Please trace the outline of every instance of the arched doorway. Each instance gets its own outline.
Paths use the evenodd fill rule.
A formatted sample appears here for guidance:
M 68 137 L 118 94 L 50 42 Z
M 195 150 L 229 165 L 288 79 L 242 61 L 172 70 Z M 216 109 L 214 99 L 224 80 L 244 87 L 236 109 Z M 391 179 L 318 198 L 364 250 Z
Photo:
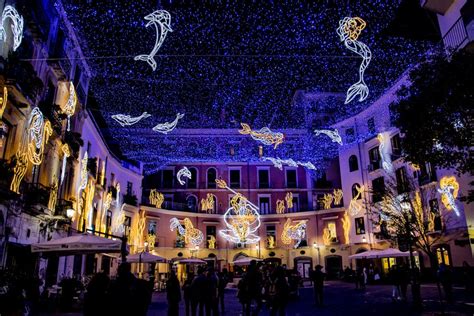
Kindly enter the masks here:
M 303 279 L 309 279 L 310 277 L 310 272 L 313 264 L 312 262 L 312 258 L 310 257 L 304 256 L 294 257 L 294 266 L 296 270 L 300 275 Z
M 329 279 L 335 279 L 339 277 L 341 273 L 342 269 L 342 257 L 338 255 L 331 255 L 325 257 L 325 267 L 326 273 Z

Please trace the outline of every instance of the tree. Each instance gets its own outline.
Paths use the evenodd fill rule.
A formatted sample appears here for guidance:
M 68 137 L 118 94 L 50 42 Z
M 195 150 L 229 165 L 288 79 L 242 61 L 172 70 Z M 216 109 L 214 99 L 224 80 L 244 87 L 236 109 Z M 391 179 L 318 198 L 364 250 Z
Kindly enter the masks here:
M 474 53 L 466 51 L 459 51 L 452 55 L 451 59 L 447 59 L 444 54 L 436 54 L 431 56 L 410 71 L 409 76 L 410 85 L 401 87 L 397 92 L 397 100 L 391 104 L 391 110 L 393 117 L 393 123 L 404 134 L 403 145 L 404 154 L 407 160 L 420 165 L 428 161 L 436 167 L 447 168 L 453 168 L 460 174 L 465 173 L 474 174 L 474 151 L 470 150 L 474 144 L 472 131 L 474 126 L 473 116 L 474 108 Z M 470 201 L 474 201 L 474 193 L 470 191 Z

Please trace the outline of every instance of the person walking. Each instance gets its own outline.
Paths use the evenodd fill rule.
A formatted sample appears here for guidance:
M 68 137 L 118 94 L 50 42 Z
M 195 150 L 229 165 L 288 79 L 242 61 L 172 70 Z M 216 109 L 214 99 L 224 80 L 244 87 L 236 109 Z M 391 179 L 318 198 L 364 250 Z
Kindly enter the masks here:
M 191 314 L 191 304 L 192 292 L 191 294 L 192 289 L 191 285 L 193 281 L 194 277 L 194 273 L 190 272 L 187 277 L 182 287 L 185 304 L 185 308 L 186 316 L 190 316 Z
M 166 288 L 168 305 L 168 316 L 178 316 L 179 314 L 179 303 L 181 300 L 181 294 L 179 282 L 177 276 L 176 277 L 175 271 L 172 270 L 169 278 L 166 284 Z
M 218 292 L 218 300 L 220 303 L 221 311 L 224 315 L 225 311 L 224 297 L 225 295 L 225 289 L 229 281 L 228 271 L 225 267 L 219 275 Z
M 442 285 L 446 300 L 449 303 L 453 303 L 453 299 L 452 286 L 453 280 L 452 273 L 450 269 L 446 264 L 442 263 L 439 266 L 438 272 L 438 276 L 439 280 Z
M 210 316 L 212 314 L 213 316 L 217 316 L 219 315 L 218 306 L 218 281 L 219 281 L 218 277 L 215 272 L 213 267 L 209 267 L 207 272 L 208 284 L 209 289 L 208 290 L 208 294 L 206 308 L 206 315 Z
M 270 315 L 273 316 L 279 315 L 280 316 L 285 316 L 286 312 L 286 308 L 288 301 L 290 288 L 285 276 L 285 270 L 279 265 L 274 272 L 271 277 L 270 294 L 272 296 L 271 301 L 271 310 Z
M 200 315 L 198 316 L 204 316 L 205 307 L 208 300 L 208 288 L 209 290 L 208 279 L 204 273 L 205 271 L 203 267 L 199 267 L 197 273 L 198 273 L 191 284 L 191 295 L 192 316 Z
M 239 301 L 242 307 L 242 314 L 246 316 L 247 316 L 247 311 L 250 307 L 247 306 L 250 305 L 250 296 L 248 290 L 248 286 L 247 281 L 246 274 L 243 274 L 241 279 L 239 281 L 237 287 L 238 290 L 237 295 Z
M 399 267 L 399 272 L 398 272 L 400 288 L 401 296 L 401 300 L 406 301 L 407 299 L 407 289 L 409 282 L 410 284 L 410 279 L 409 272 L 407 268 L 403 263 Z
M 400 300 L 400 286 L 399 279 L 398 270 L 396 265 L 394 265 L 390 268 L 389 275 L 390 282 L 392 285 L 392 299 L 395 301 Z
M 248 266 L 248 271 L 245 277 L 246 278 L 245 282 L 247 286 L 247 290 L 249 299 L 247 306 L 246 315 L 250 315 L 251 304 L 255 299 L 256 305 L 255 309 L 251 315 L 258 315 L 262 306 L 262 293 L 263 279 L 262 275 L 257 266 L 256 260 L 251 260 L 249 267 Z
M 92 278 L 87 287 L 87 291 L 84 298 L 84 310 L 83 312 L 85 316 L 94 315 L 103 315 L 107 313 L 107 305 L 102 303 L 107 300 L 107 293 L 109 286 L 110 278 L 104 273 L 96 273 Z
M 314 271 L 312 275 L 312 279 L 314 287 L 314 291 L 315 301 L 316 306 L 323 306 L 323 291 L 325 274 L 322 271 L 322 266 L 320 265 L 316 265 Z

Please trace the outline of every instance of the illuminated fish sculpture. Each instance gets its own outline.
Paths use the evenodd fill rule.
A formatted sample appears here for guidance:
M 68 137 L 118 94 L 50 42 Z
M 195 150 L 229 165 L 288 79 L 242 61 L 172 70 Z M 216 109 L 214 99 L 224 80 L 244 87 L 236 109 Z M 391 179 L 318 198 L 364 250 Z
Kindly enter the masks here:
M 159 124 L 154 127 L 153 126 L 153 131 L 159 132 L 165 134 L 167 134 L 176 128 L 178 121 L 184 117 L 184 114 L 182 114 L 178 113 L 175 120 L 172 122 L 171 123 L 167 122 Z
M 336 142 L 340 145 L 342 145 L 343 144 L 342 139 L 337 129 L 333 130 L 323 129 L 321 130 L 314 130 L 315 136 L 319 136 L 321 134 L 327 135 L 331 140 L 332 142 Z
M 345 104 L 349 103 L 359 95 L 359 102 L 360 102 L 366 99 L 369 93 L 369 90 L 364 80 L 364 73 L 370 62 L 371 58 L 371 52 L 367 45 L 357 40 L 361 32 L 366 26 L 366 22 L 359 17 L 346 17 L 339 21 L 339 26 L 337 29 L 337 33 L 341 41 L 345 44 L 346 48 L 354 52 L 362 57 L 362 61 L 359 68 L 359 80 L 348 89 Z
M 195 228 L 189 218 L 184 218 L 184 226 L 180 224 L 179 220 L 176 218 L 172 218 L 170 221 L 170 230 L 172 231 L 177 228 L 179 235 L 183 236 L 186 244 L 190 244 L 195 247 L 195 246 L 199 246 L 202 242 L 204 238 L 203 233 L 199 230 Z
M 185 182 L 182 178 L 184 177 L 190 179 L 191 179 L 191 175 L 192 176 L 190 171 L 187 167 L 183 167 L 178 171 L 176 176 L 178 181 L 182 186 L 183 184 L 184 186 Z
M 250 135 L 253 139 L 261 142 L 266 145 L 274 145 L 274 149 L 284 141 L 285 137 L 283 133 L 271 131 L 268 127 L 261 128 L 260 130 L 252 130 L 249 125 L 245 123 L 241 123 L 242 129 L 238 133 L 245 135 Z
M 141 120 L 150 117 L 151 115 L 146 112 L 143 112 L 140 116 L 134 117 L 129 116 L 131 115 L 117 114 L 110 116 L 115 120 L 122 126 L 130 126 L 135 124 L 139 122 Z
M 15 8 L 7 4 L 4 8 L 2 15 L 2 25 L 0 25 L 0 41 L 5 41 L 7 37 L 7 33 L 5 29 L 5 23 L 7 19 L 11 19 L 12 23 L 11 25 L 11 29 L 13 37 L 13 51 L 15 51 L 20 45 L 22 41 L 23 35 L 23 23 L 24 25 L 23 17 L 19 15 L 19 14 Z
M 171 21 L 171 17 L 170 13 L 164 10 L 158 10 L 144 17 L 144 19 L 149 21 L 146 25 L 146 27 L 153 25 L 155 26 L 156 34 L 156 38 L 154 47 L 150 53 L 151 54 L 144 54 L 134 57 L 134 60 L 146 61 L 152 68 L 155 72 L 157 65 L 154 59 L 154 57 L 162 45 L 166 37 L 168 32 L 173 32 L 170 25 Z

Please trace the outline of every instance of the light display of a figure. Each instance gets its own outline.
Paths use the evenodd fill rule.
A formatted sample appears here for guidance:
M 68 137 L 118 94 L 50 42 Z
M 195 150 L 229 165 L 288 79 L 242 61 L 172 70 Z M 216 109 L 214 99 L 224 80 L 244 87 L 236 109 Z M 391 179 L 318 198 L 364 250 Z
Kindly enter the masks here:
M 278 145 L 282 144 L 285 138 L 284 134 L 279 132 L 275 132 L 271 131 L 268 127 L 264 127 L 259 130 L 252 130 L 250 126 L 245 123 L 241 123 L 242 129 L 238 132 L 244 135 L 250 135 L 253 139 L 261 142 L 266 145 L 274 145 L 275 150 Z
M 170 221 L 170 230 L 173 231 L 177 229 L 179 234 L 184 237 L 185 243 L 193 246 L 194 247 L 200 245 L 204 239 L 203 233 L 198 229 L 194 228 L 193 224 L 189 218 L 184 218 L 184 226 L 180 224 L 179 220 L 176 218 L 172 218 Z
M 296 241 L 293 247 L 296 249 L 300 245 L 301 241 L 305 238 L 306 230 L 306 225 L 307 221 L 306 220 L 302 220 L 297 223 L 298 224 L 292 225 L 292 222 L 290 218 L 288 218 L 284 225 L 284 226 L 281 237 L 283 243 L 287 245 L 291 244 L 291 242 Z
M 146 112 L 143 112 L 140 116 L 134 117 L 129 116 L 131 115 L 120 114 L 116 114 L 111 116 L 114 120 L 118 122 L 121 126 L 131 126 L 137 123 L 141 120 L 150 117 L 151 115 Z
M 13 51 L 15 51 L 20 45 L 22 41 L 23 35 L 23 26 L 24 22 L 23 17 L 19 15 L 18 11 L 13 7 L 9 5 L 6 5 L 2 13 L 2 25 L 0 25 L 0 41 L 5 41 L 7 37 L 7 33 L 5 27 L 7 19 L 11 19 L 11 30 L 13 37 Z
M 460 216 L 460 212 L 459 208 L 456 203 L 456 198 L 458 197 L 459 189 L 459 184 L 454 176 L 446 176 L 440 179 L 438 192 L 441 194 L 441 200 L 447 210 L 453 210 L 457 216 Z
M 191 172 L 187 167 L 183 167 L 178 171 L 176 176 L 178 181 L 182 186 L 183 184 L 184 186 L 185 182 L 182 178 L 186 178 L 191 179 Z
M 332 142 L 336 142 L 340 145 L 343 145 L 342 139 L 337 129 L 333 130 L 323 129 L 319 130 L 314 130 L 315 136 L 319 136 L 319 135 L 323 134 L 327 136 L 331 139 Z
M 184 117 L 184 114 L 182 114 L 178 113 L 174 121 L 170 123 L 170 122 L 161 123 L 156 125 L 152 130 L 158 132 L 165 134 L 167 134 L 176 128 L 178 121 Z

